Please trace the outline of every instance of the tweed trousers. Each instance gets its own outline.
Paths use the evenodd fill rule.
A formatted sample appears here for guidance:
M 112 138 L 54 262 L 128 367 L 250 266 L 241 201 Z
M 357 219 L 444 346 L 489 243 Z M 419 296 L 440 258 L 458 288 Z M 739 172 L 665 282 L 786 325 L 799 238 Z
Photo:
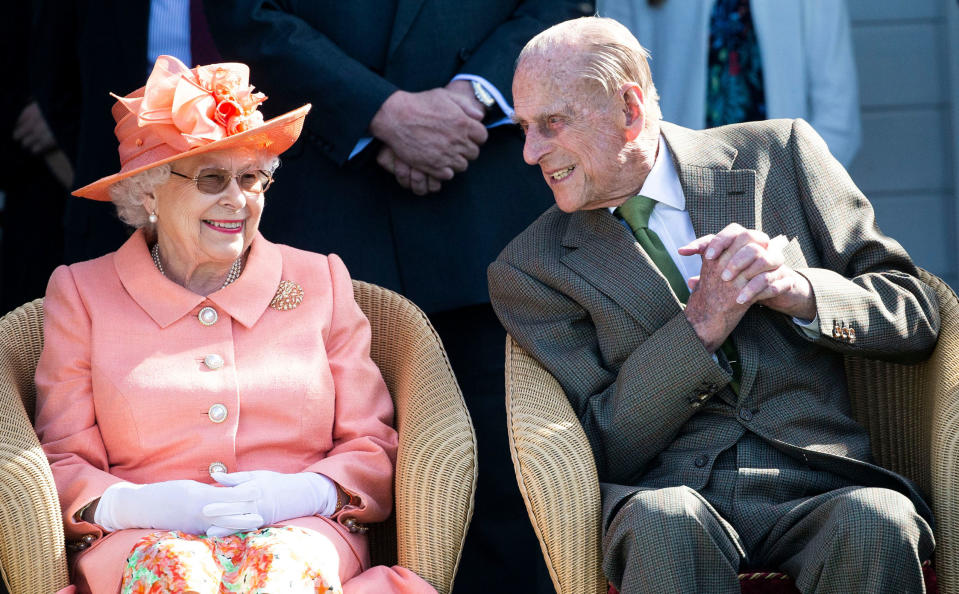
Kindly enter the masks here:
M 779 451 L 754 434 L 748 433 L 718 457 L 706 485 L 700 491 L 684 486 L 640 490 L 620 503 L 603 535 L 604 571 L 621 593 L 739 593 L 737 574 L 741 569 L 777 568 L 791 575 L 802 593 L 924 593 L 921 563 L 934 551 L 933 529 L 917 512 L 909 498 L 891 489 L 855 486 L 844 478 L 825 471 L 815 470 Z

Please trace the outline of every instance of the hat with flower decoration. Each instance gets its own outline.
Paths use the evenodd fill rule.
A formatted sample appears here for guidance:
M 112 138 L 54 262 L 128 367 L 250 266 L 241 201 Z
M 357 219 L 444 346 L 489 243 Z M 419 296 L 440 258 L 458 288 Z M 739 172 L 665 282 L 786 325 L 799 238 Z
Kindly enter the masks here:
M 73 195 L 103 201 L 111 200 L 107 189 L 118 181 L 154 167 L 188 156 L 240 147 L 257 149 L 278 155 L 293 145 L 301 133 L 305 116 L 311 108 L 309 104 L 265 122 L 257 107 L 267 98 L 261 93 L 255 93 L 249 83 L 249 67 L 239 63 L 225 63 L 189 68 L 175 57 L 160 55 L 145 86 L 124 97 L 113 96 L 118 100 L 111 111 L 116 122 L 115 133 L 119 142 L 120 171 L 74 191 Z

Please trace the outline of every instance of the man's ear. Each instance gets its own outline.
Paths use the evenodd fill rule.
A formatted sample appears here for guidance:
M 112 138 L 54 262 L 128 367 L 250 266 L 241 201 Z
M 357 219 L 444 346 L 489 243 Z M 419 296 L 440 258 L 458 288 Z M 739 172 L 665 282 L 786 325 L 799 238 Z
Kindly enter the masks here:
M 638 83 L 632 82 L 627 82 L 620 86 L 620 95 L 622 99 L 625 118 L 625 128 L 626 140 L 630 142 L 636 139 L 642 132 L 645 126 L 646 114 L 646 110 L 643 92 Z

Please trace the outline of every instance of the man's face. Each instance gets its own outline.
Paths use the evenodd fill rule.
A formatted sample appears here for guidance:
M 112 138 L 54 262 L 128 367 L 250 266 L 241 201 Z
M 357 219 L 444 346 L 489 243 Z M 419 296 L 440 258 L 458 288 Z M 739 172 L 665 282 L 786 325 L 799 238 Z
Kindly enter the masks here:
M 525 132 L 524 160 L 531 165 L 539 165 L 559 207 L 564 213 L 616 205 L 636 191 L 622 174 L 625 163 L 625 114 L 615 97 L 610 98 L 597 84 L 583 81 L 576 64 L 576 56 L 565 56 L 558 51 L 547 57 L 531 57 L 521 63 L 513 78 L 514 118 Z

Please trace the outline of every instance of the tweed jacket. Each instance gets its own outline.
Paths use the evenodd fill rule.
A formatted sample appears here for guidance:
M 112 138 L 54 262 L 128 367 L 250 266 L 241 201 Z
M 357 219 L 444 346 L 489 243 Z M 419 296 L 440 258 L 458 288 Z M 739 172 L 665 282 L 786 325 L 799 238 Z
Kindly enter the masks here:
M 342 536 L 334 544 L 342 554 L 365 556 L 364 538 L 341 525 L 347 516 L 370 523 L 388 517 L 392 504 L 392 481 L 397 437 L 392 425 L 393 403 L 378 369 L 369 357 L 370 325 L 354 300 L 351 280 L 341 260 L 274 244 L 256 235 L 244 271 L 236 282 L 204 298 L 165 278 L 153 264 L 141 230 L 137 232 L 116 253 L 55 270 L 45 300 L 44 348 L 36 371 L 37 399 L 36 428 L 57 484 L 68 542 L 90 534 L 97 540 L 73 560 L 74 581 L 95 591 L 116 591 L 124 562 L 135 542 L 152 530 L 123 530 L 105 535 L 99 526 L 76 519 L 77 512 L 117 481 L 147 483 L 185 478 L 211 484 L 211 465 L 219 461 L 229 472 L 264 469 L 287 473 L 320 471 L 359 498 L 359 506 L 348 505 L 334 518 L 309 517 L 288 522 Z M 281 280 L 295 281 L 303 290 L 303 301 L 294 309 L 280 310 L 270 306 Z M 219 315 L 212 326 L 200 323 L 198 311 L 210 307 Z M 219 364 L 206 365 L 207 355 L 219 355 Z M 217 404 L 226 409 L 226 419 L 214 414 Z
M 579 417 L 592 448 L 603 487 L 606 522 L 617 501 L 638 487 L 705 486 L 717 455 L 749 431 L 812 467 L 840 474 L 859 484 L 897 489 L 910 497 L 921 515 L 931 520 L 929 508 L 909 481 L 871 463 L 868 435 L 851 417 L 842 358 L 845 354 L 907 361 L 923 357 L 934 346 L 940 321 L 934 292 L 916 277 L 916 268 L 903 248 L 878 230 L 870 204 L 804 120 L 777 120 L 729 126 L 697 132 L 663 122 L 661 132 L 672 153 L 696 236 L 717 232 L 732 222 L 788 237 L 785 262 L 809 279 L 816 296 L 819 334 L 810 339 L 785 315 L 754 304 L 732 333 L 743 366 L 739 396 L 728 387 L 731 374 L 706 351 L 664 278 L 627 231 L 605 208 L 566 214 L 553 206 L 505 248 L 488 272 L 492 303 L 507 331 L 557 378 Z

